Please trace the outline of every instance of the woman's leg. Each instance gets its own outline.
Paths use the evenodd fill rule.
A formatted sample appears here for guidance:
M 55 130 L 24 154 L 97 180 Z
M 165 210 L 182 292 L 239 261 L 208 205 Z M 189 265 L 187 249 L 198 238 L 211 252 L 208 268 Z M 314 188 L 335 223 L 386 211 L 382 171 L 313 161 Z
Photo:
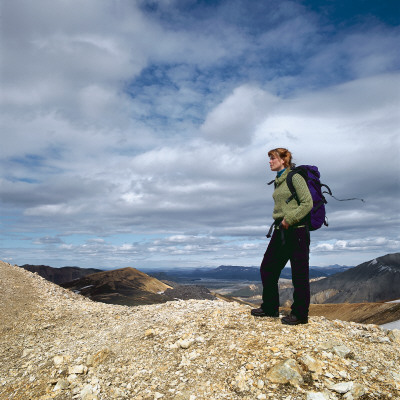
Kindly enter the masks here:
M 279 302 L 278 281 L 282 270 L 285 266 L 289 258 L 289 254 L 286 250 L 286 246 L 282 242 L 281 234 L 280 230 L 275 229 L 263 258 L 260 269 L 263 288 L 262 303 L 261 307 L 265 313 L 274 314 L 279 311 Z
M 309 257 L 310 235 L 308 229 L 304 228 L 299 228 L 291 230 L 292 236 L 291 244 L 293 246 L 290 258 L 292 274 L 292 279 L 294 290 L 293 299 L 293 303 L 291 307 L 293 314 L 300 319 L 306 320 L 308 316 L 310 300 L 309 268 Z

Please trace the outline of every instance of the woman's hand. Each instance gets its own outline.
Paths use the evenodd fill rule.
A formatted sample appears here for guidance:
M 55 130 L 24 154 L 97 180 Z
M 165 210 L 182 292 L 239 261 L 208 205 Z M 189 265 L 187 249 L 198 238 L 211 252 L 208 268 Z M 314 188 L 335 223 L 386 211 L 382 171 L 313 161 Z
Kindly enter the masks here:
M 289 227 L 289 225 L 285 220 L 284 218 L 281 223 L 281 225 L 284 229 L 288 229 Z

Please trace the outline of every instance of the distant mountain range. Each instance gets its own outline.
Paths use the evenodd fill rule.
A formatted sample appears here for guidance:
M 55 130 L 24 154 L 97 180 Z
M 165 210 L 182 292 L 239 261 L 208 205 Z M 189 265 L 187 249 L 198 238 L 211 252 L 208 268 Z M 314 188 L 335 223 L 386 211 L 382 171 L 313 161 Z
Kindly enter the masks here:
M 180 283 L 186 283 L 203 279 L 233 280 L 250 281 L 260 281 L 260 274 L 259 267 L 250 267 L 222 265 L 216 268 L 208 268 L 186 269 L 148 272 L 149 275 L 160 280 L 165 280 Z M 34 265 L 26 264 L 21 267 L 32 272 L 37 273 L 44 278 L 59 285 L 73 280 L 82 278 L 88 275 L 100 272 L 108 272 L 103 270 L 94 268 L 82 268 L 74 266 L 67 266 L 59 268 L 43 265 Z M 353 268 L 348 266 L 334 265 L 323 267 L 310 266 L 310 278 L 326 277 Z M 282 270 L 281 278 L 291 279 L 291 269 L 287 267 Z
M 180 282 L 186 282 L 192 280 L 209 279 L 230 280 L 253 281 L 260 281 L 260 267 L 249 267 L 225 265 L 220 266 L 212 269 L 208 268 L 200 268 L 192 270 L 182 270 L 153 272 L 149 272 L 150 275 L 159 279 L 165 279 Z M 310 279 L 316 278 L 325 277 L 348 270 L 353 267 L 348 266 L 334 265 L 326 267 L 310 267 Z M 291 279 L 291 271 L 290 267 L 287 267 L 282 270 L 281 278 L 287 279 Z
M 329 303 L 353 303 L 376 302 L 384 302 L 394 300 L 400 298 L 400 253 L 392 253 L 363 263 L 355 267 L 345 271 L 311 283 L 311 302 L 316 304 Z M 293 288 L 287 288 L 280 291 L 280 300 L 282 305 L 287 304 L 287 301 L 291 301 L 293 293 Z
M 231 296 L 250 296 L 256 294 L 259 285 L 252 285 L 251 282 L 260 282 L 259 267 L 228 266 L 224 265 L 214 268 L 200 268 L 193 270 L 174 270 L 154 272 L 150 275 L 133 268 L 125 268 L 106 271 L 73 267 L 54 268 L 42 265 L 36 266 L 27 264 L 22 267 L 32 272 L 36 272 L 46 279 L 97 301 L 116 304 L 132 305 L 160 303 L 176 299 L 213 299 L 214 297 L 206 287 L 208 279 L 222 281 L 250 281 L 250 289 L 241 289 L 237 292 L 230 293 Z M 387 301 L 400 298 L 400 253 L 391 254 L 363 263 L 356 267 L 333 265 L 329 267 L 310 267 L 310 278 L 325 278 L 311 282 L 312 303 L 318 304 L 327 303 L 339 303 L 374 302 Z M 292 299 L 293 288 L 285 288 L 280 291 L 281 305 L 287 305 Z M 291 275 L 290 268 L 285 268 L 280 277 L 290 279 Z M 204 286 L 192 284 L 200 280 L 204 280 Z

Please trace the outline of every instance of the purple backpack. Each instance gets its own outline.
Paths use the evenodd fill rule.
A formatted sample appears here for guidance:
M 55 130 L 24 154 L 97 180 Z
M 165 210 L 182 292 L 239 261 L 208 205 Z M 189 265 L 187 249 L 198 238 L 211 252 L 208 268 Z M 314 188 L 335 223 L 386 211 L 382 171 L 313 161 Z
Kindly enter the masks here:
M 328 222 L 326 216 L 325 205 L 327 202 L 323 194 L 326 193 L 332 196 L 331 190 L 327 185 L 320 183 L 320 174 L 316 166 L 308 165 L 300 165 L 291 170 L 288 175 L 286 181 L 289 189 L 292 194 L 285 202 L 288 203 L 295 198 L 299 205 L 299 201 L 292 180 L 294 174 L 298 173 L 305 179 L 311 194 L 313 201 L 313 207 L 307 217 L 308 226 L 310 231 L 319 229 L 323 225 L 328 226 Z M 325 187 L 328 191 L 323 193 L 322 187 Z

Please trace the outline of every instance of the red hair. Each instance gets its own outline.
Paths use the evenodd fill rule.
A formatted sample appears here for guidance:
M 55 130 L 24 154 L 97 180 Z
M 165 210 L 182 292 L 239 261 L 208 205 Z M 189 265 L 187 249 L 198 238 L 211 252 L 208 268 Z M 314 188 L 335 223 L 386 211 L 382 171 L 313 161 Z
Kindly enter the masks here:
M 288 149 L 284 148 L 276 148 L 274 149 L 273 149 L 268 152 L 268 156 L 270 157 L 273 155 L 283 160 L 285 168 L 292 167 L 292 168 L 296 165 L 292 163 L 292 154 Z

